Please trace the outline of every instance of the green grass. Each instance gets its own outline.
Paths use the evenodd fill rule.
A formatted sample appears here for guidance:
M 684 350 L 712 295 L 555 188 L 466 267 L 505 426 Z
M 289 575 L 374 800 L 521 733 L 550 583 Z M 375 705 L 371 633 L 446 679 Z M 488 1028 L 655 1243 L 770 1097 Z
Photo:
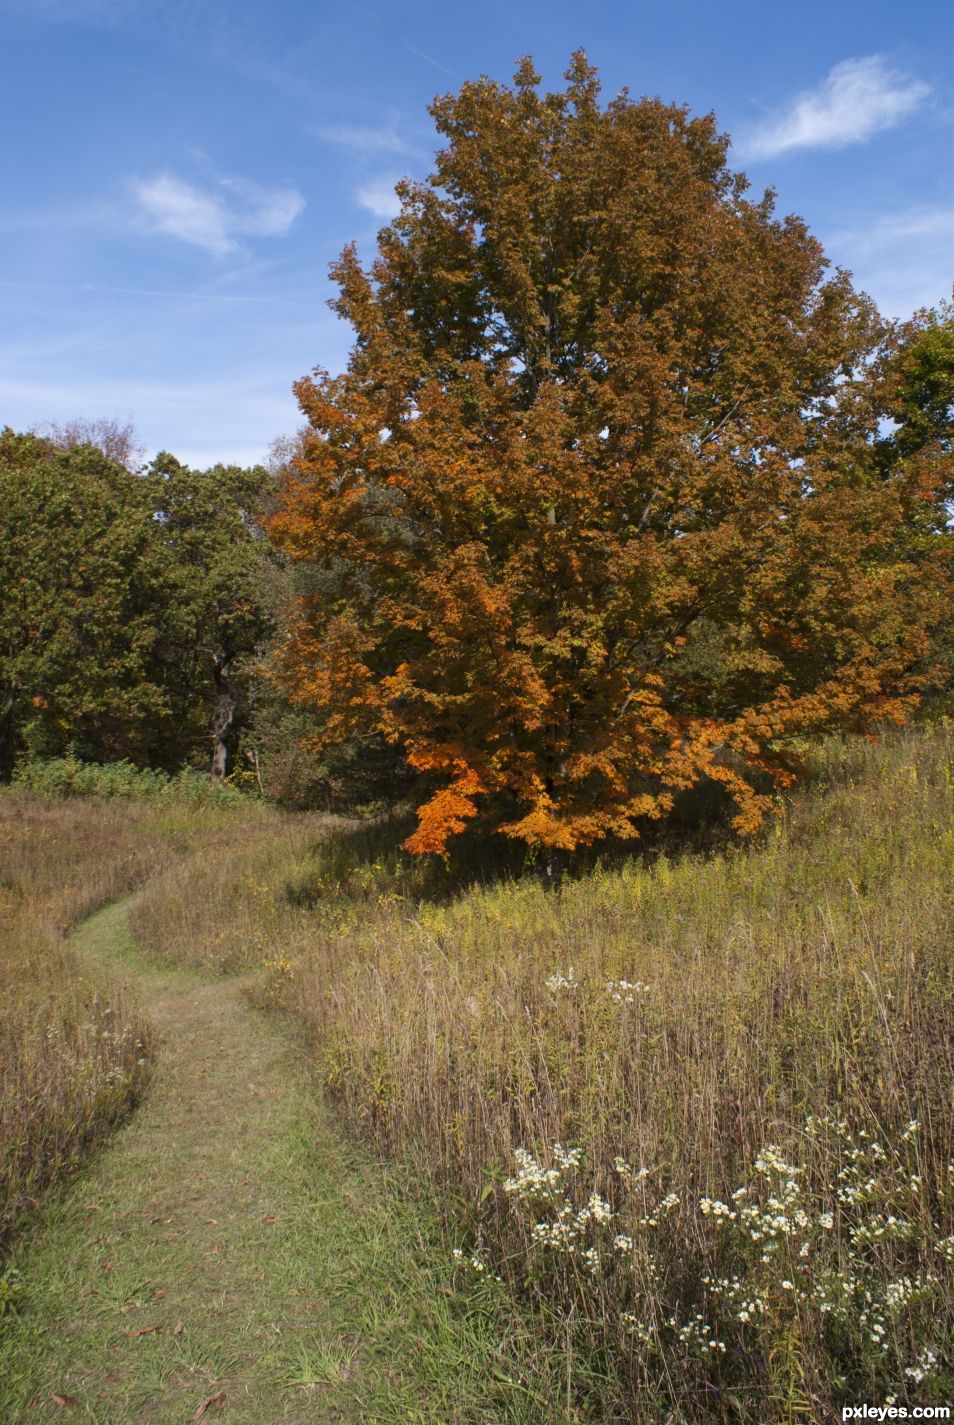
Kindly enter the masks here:
M 201 846 L 222 862 L 254 832 L 283 826 L 283 818 L 261 804 L 242 797 L 236 807 L 208 806 L 175 796 L 94 798 L 38 796 L 16 786 L 0 789 L 0 1215 L 0 1248 L 54 1185 L 69 1175 L 135 1104 L 149 1072 L 149 1032 L 141 1013 L 114 988 L 84 971 L 64 936 L 72 925 L 102 905 L 133 890 Z
M 547 1360 L 534 1351 L 532 1371 L 520 1365 L 531 1337 L 496 1282 L 462 1282 L 438 1223 L 425 1205 L 401 1194 L 396 1179 L 345 1139 L 320 1106 L 296 1047 L 246 1005 L 237 981 L 210 983 L 186 971 L 156 971 L 135 951 L 124 905 L 93 916 L 75 938 L 77 953 L 96 973 L 119 975 L 148 1002 L 159 1042 L 155 1080 L 139 1113 L 19 1242 L 15 1257 L 23 1288 L 0 1322 L 0 1418 L 13 1425 L 57 1412 L 56 1396 L 77 1401 L 71 1417 L 96 1422 L 184 1422 L 208 1398 L 224 1390 L 230 1420 L 273 1425 L 280 1421 L 515 1422 L 560 1420 Z

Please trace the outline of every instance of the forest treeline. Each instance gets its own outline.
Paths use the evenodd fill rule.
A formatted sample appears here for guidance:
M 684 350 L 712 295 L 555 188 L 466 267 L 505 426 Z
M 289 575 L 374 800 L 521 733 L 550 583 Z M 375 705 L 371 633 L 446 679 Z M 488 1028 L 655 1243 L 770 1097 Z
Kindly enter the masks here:
M 333 268 L 336 310 L 356 332 L 346 371 L 302 380 L 295 388 L 307 423 L 268 468 L 189 470 L 168 453 L 139 468 L 120 443 L 5 433 L 0 440 L 0 770 L 9 777 L 18 759 L 65 755 L 173 770 L 185 765 L 252 780 L 281 800 L 314 806 L 410 793 L 419 817 L 407 849 L 445 855 L 453 837 L 473 823 L 558 854 L 611 837 L 632 838 L 698 784 L 716 784 L 742 830 L 757 827 L 775 791 L 797 777 L 807 738 L 905 718 L 951 681 L 951 500 L 954 489 L 954 309 L 947 305 L 889 324 L 795 217 L 778 217 L 771 192 L 752 198 L 712 117 L 623 93 L 604 106 L 595 70 L 576 54 L 561 92 L 544 94 L 528 60 L 510 87 L 479 79 L 431 106 L 444 145 L 428 182 L 399 184 L 400 209 L 366 267 L 350 246 Z
M 310 729 L 266 678 L 269 647 L 298 584 L 263 528 L 280 482 L 275 468 L 223 466 L 194 471 L 164 452 L 147 465 L 129 465 L 130 435 L 113 421 L 76 421 L 47 435 L 0 434 L 0 498 L 4 535 L 0 556 L 0 771 L 7 780 L 19 763 L 71 757 L 82 763 L 126 763 L 171 774 L 190 767 L 252 787 L 259 785 L 281 800 L 312 802 L 333 796 L 327 765 L 299 746 Z

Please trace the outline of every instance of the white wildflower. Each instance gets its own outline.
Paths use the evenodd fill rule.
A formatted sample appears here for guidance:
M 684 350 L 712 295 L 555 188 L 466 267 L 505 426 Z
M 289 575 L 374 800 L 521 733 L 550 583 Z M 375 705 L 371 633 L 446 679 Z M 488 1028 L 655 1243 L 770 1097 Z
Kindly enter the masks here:
M 607 991 L 614 1002 L 630 1004 L 635 1003 L 637 997 L 649 993 L 651 987 L 643 981 L 631 981 L 624 978 L 616 980 L 609 980 L 606 985 Z
M 578 983 L 575 977 L 574 969 L 571 965 L 565 974 L 557 972 L 548 977 L 545 982 L 547 990 L 556 993 L 562 990 L 575 988 Z
M 920 1352 L 915 1365 L 905 1369 L 905 1375 L 914 1382 L 919 1384 L 932 1372 L 937 1363 L 937 1357 L 931 1348 L 925 1347 Z
M 531 1197 L 550 1193 L 559 1183 L 562 1175 L 559 1168 L 546 1169 L 533 1155 L 523 1148 L 515 1148 L 514 1155 L 517 1165 L 517 1172 L 511 1177 L 505 1180 L 503 1186 L 506 1193 L 520 1197 Z
M 737 1213 L 730 1208 L 727 1204 L 719 1200 L 704 1197 L 699 1200 L 699 1208 L 702 1215 L 726 1219 L 734 1221 L 737 1217 Z

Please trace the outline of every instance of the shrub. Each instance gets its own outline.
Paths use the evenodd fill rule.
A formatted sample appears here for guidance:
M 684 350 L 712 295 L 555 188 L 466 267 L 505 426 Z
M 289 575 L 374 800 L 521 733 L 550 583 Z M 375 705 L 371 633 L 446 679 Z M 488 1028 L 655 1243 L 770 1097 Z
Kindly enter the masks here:
M 127 760 L 106 764 L 86 763 L 72 756 L 67 757 L 26 761 L 17 765 L 13 777 L 14 784 L 39 796 L 50 798 L 68 797 L 150 799 L 173 802 L 196 807 L 207 806 L 236 807 L 254 799 L 252 794 L 241 790 L 227 781 L 219 781 L 188 768 L 171 775 L 159 770 L 137 767 Z

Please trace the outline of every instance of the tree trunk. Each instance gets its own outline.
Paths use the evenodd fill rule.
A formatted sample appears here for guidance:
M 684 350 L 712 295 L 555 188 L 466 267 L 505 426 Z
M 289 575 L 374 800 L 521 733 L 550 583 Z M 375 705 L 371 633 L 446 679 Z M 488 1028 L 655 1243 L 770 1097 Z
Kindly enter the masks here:
M 8 781 L 12 775 L 15 752 L 15 723 L 16 691 L 11 689 L 0 695 L 0 781 Z
M 212 720 L 212 752 L 211 773 L 214 779 L 224 779 L 228 774 L 234 736 L 233 732 L 236 706 L 230 683 L 230 658 L 221 654 L 214 657 L 214 674 L 215 696 Z

